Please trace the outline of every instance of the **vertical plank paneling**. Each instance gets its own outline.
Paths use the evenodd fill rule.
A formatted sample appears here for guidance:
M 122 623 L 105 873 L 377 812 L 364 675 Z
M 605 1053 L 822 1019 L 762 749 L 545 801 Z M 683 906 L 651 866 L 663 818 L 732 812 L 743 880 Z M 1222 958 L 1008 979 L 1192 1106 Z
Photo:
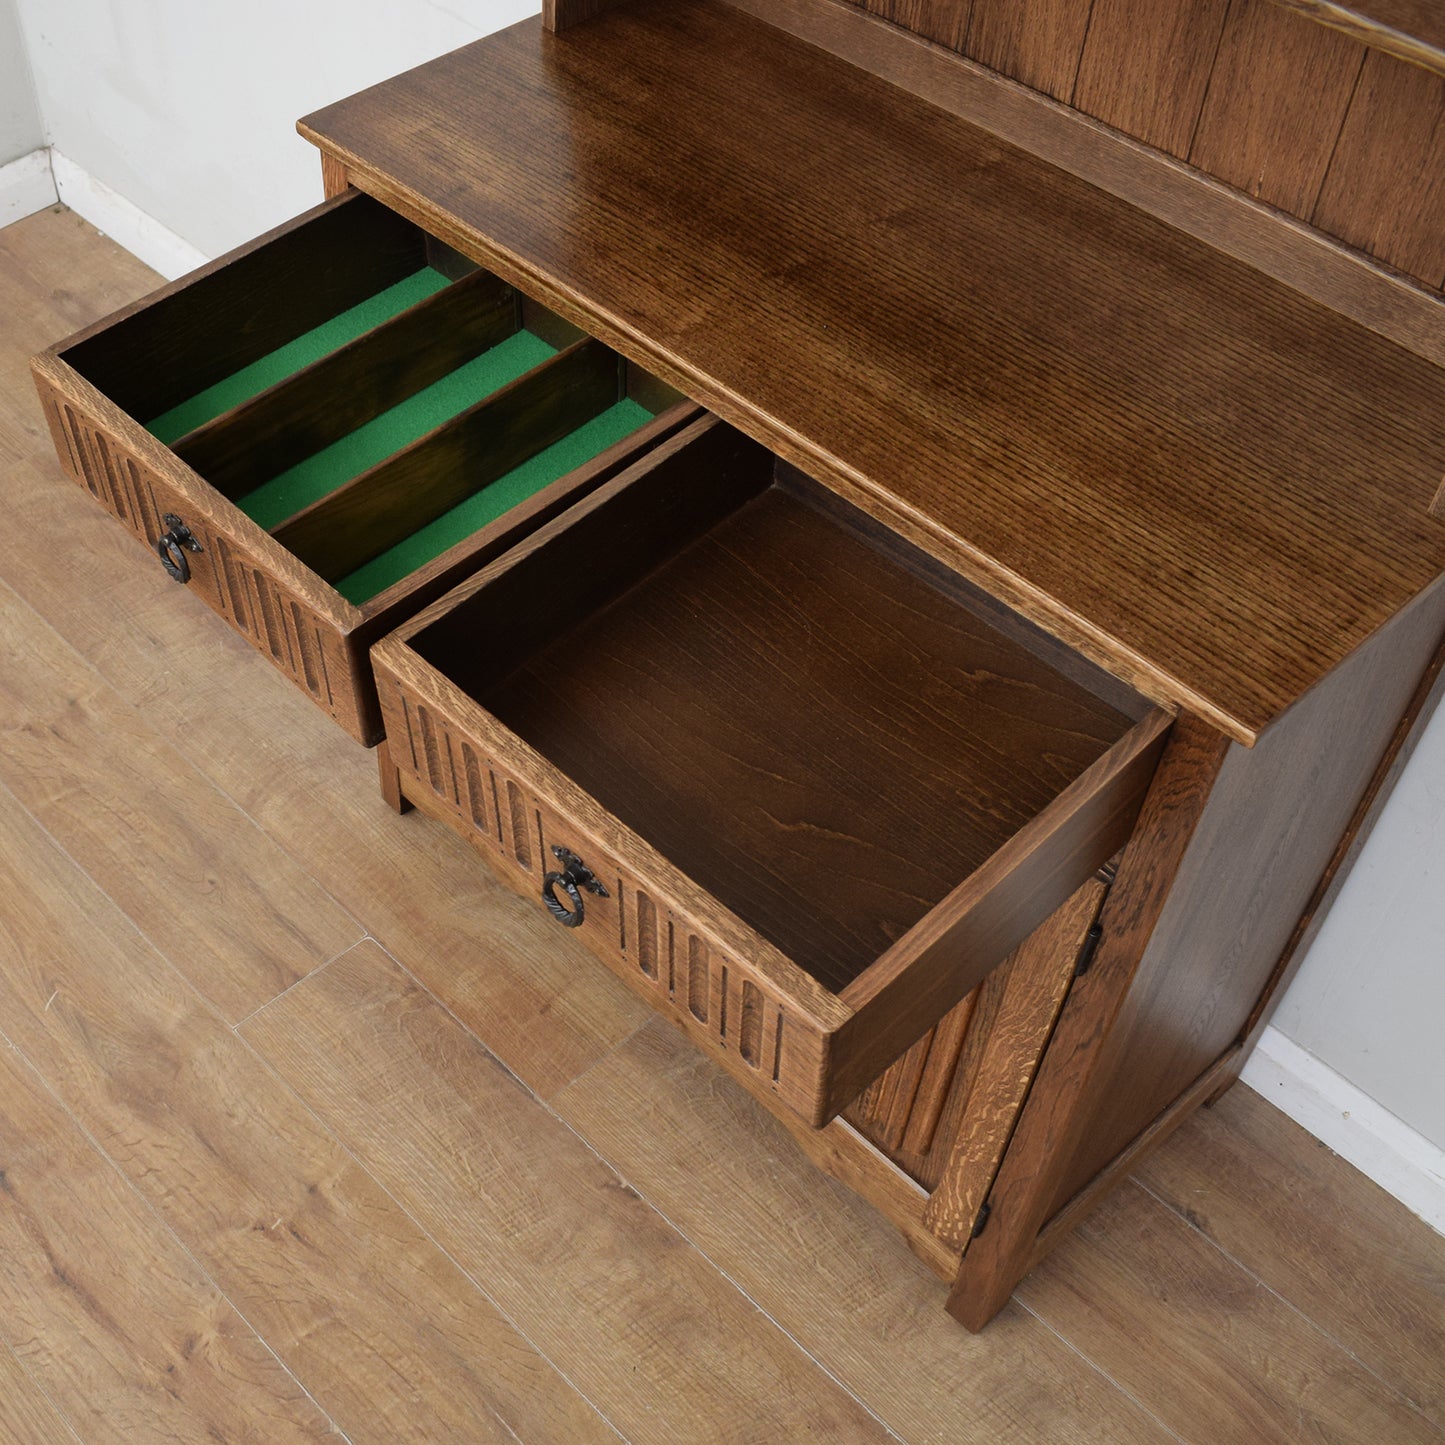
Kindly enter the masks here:
M 1095 0 L 1072 103 L 1078 109 L 1146 143 L 1181 158 L 1188 155 L 1205 98 L 1228 7 L 1226 0 Z
M 973 0 L 967 52 L 973 59 L 1065 103 L 1071 99 L 1088 26 L 1091 0 Z
M 1344 35 L 1263 0 L 1232 0 L 1190 159 L 1196 165 L 1250 195 L 1298 216 L 1311 215 L 1365 56 L 1364 47 Z
M 1434 286 L 1445 284 L 1445 78 L 1373 50 L 1369 52 L 1312 220 L 1319 228 Z
M 851 0 L 869 12 L 955 51 L 963 51 L 966 43 L 973 0 Z

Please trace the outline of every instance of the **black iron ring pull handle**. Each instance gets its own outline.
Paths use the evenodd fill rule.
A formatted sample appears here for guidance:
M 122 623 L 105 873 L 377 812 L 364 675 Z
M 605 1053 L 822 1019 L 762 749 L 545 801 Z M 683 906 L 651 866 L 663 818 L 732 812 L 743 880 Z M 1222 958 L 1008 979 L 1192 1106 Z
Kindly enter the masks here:
M 156 542 L 156 550 L 167 573 L 176 581 L 183 584 L 190 580 L 191 572 L 186 552 L 198 553 L 203 549 L 187 525 L 175 514 L 165 513 L 162 520 L 168 530 Z
M 554 845 L 551 851 L 564 870 L 545 873 L 542 885 L 542 898 L 549 912 L 565 927 L 580 927 L 585 920 L 585 907 L 581 889 L 602 897 L 609 896 L 608 891 L 578 857 L 565 847 Z M 555 890 L 559 885 L 571 904 L 570 908 L 557 897 Z

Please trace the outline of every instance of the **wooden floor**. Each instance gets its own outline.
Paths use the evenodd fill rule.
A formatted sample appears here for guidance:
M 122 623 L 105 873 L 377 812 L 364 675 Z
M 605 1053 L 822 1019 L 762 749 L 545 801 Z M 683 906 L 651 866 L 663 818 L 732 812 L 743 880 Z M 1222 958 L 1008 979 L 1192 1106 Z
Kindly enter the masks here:
M 72 215 L 57 209 L 0 230 L 0 854 L 0 1277 L 0 1440 L 293 1440 L 339 1433 L 353 1441 L 950 1442 L 1445 1441 L 1445 1242 L 1242 1086 L 1190 1125 L 1024 1285 L 989 1331 L 972 1338 L 943 1314 L 944 1289 L 871 1210 L 809 1168 L 782 1130 L 529 904 L 504 891 L 449 832 L 380 803 L 372 761 L 144 554 L 57 470 L 24 367 L 28 353 L 149 288 L 151 274 Z

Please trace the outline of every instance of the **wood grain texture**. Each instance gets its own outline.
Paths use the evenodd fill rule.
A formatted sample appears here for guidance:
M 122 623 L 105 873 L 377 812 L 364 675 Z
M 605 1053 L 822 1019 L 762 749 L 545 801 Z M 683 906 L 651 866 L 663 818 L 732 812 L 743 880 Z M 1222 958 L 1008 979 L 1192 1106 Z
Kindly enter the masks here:
M 1254 1047 L 1317 935 L 1427 727 L 1445 695 L 1445 640 L 1441 643 L 1419 683 L 1344 832 L 1246 1024 L 1245 1050 Z
M 1127 728 L 1127 720 L 1045 668 L 874 547 L 773 488 L 676 556 L 660 556 L 650 574 L 609 608 L 584 617 L 478 698 L 489 710 L 811 974 L 836 990 L 850 983 L 1041 810 Z
M 552 933 L 559 925 L 543 907 L 543 889 L 560 863 L 557 847 L 580 858 L 607 891 L 585 898 L 583 922 L 568 929 L 629 986 L 751 1085 L 814 1125 L 825 1123 L 831 1037 L 849 1012 L 832 994 L 641 838 L 621 830 L 609 813 L 442 678 L 386 638 L 374 652 L 392 756 L 402 775 L 403 795 L 421 810 L 449 822 L 496 866 L 501 880 L 530 901 L 535 927 Z
M 224 496 L 237 499 L 395 406 L 514 333 L 520 323 L 515 292 L 484 272 L 480 270 L 427 298 L 177 440 L 172 450 Z
M 516 1436 L 566 1440 L 613 1440 L 609 1429 L 465 1276 L 358 1166 L 235 1034 L 218 1020 L 6 797 L 0 796 L 0 886 L 11 901 L 6 924 L 13 951 L 0 980 L 0 1013 L 7 1033 L 47 1078 L 75 1117 L 280 1359 L 344 1432 L 406 1440 L 459 1438 L 511 1443 Z
M 350 186 L 349 176 L 346 167 L 334 158 L 323 156 L 321 160 L 321 171 L 323 187 L 323 193 L 328 200 L 345 192 Z
M 862 13 L 846 0 L 728 0 L 733 5 L 854 64 L 860 64 L 904 90 L 988 130 L 1278 280 L 1439 364 L 1445 357 L 1441 296 L 1408 277 L 1382 268 L 1361 253 L 1318 230 L 1257 201 L 1178 160 L 982 67 L 944 53 L 917 36 Z
M 902 1146 L 939 1031 L 944 1031 L 943 1048 L 951 1038 L 961 1044 L 978 990 L 976 989 L 872 1082 L 843 1114 L 843 1118 L 878 1147 L 893 1156 Z M 955 1021 L 962 1016 L 961 1028 Z M 951 1074 L 943 1085 L 951 1081 Z
M 1073 985 L 990 1195 L 990 1227 L 969 1243 L 948 1305 L 969 1328 L 978 1329 L 1001 1307 L 1032 1260 L 1034 1244 L 1049 1215 L 1077 1128 L 1114 1024 L 1128 996 L 1145 945 L 1152 934 L 1189 843 L 1199 825 L 1226 752 L 1225 740 L 1187 715 L 1175 725 L 1100 921 L 1104 931 L 1089 972 Z
M 942 1278 L 949 1281 L 957 1271 L 958 1255 L 923 1227 L 922 1216 L 927 1197 L 923 1189 L 874 1148 L 863 1136 L 839 1119 L 820 1129 L 813 1121 L 813 1109 L 778 1109 L 779 1082 L 749 1062 L 749 1067 L 730 1067 L 731 1076 L 781 1120 L 806 1156 L 822 1171 L 841 1181 L 898 1227 L 914 1253 Z M 463 838 L 472 848 L 496 864 L 497 855 L 474 827 L 431 789 L 411 784 L 402 801 Z M 726 1067 L 728 1036 L 696 1019 L 686 1006 L 668 1013 L 669 1020 L 705 1051 L 716 1050 L 721 1043 Z M 675 938 L 682 925 L 664 910 L 654 909 L 643 925 L 640 894 L 631 889 L 631 909 L 617 929 L 636 940 L 644 927 L 656 927 L 661 934 L 671 923 Z M 634 966 L 614 969 L 642 997 L 656 1008 L 659 994 L 667 996 L 667 970 L 659 967 L 657 980 L 649 979 L 644 971 Z M 496 875 L 526 897 L 535 935 L 538 886 L 528 874 L 513 874 L 504 866 L 496 868 Z M 593 934 L 587 941 L 595 954 L 610 961 Z M 692 950 L 688 947 L 683 979 L 694 974 Z M 716 954 L 707 954 L 708 966 L 718 963 Z M 705 992 L 711 1007 L 714 995 L 710 985 Z M 816 1084 L 812 1085 L 808 1097 L 816 1097 Z M 686 1003 L 689 984 L 682 983 Z
M 972 0 L 967 48 L 970 57 L 1004 75 L 1065 102 L 1072 96 L 1093 0 L 980 0 Z
M 948 1087 L 936 1101 L 937 1120 L 928 1153 L 914 1161 L 904 1155 L 907 1165 L 923 1185 L 931 1191 L 937 1187 L 948 1157 L 962 1127 L 968 1101 L 1011 978 L 1011 970 L 1006 967 L 997 970 L 987 978 L 973 996 L 974 1012 L 962 1041 Z
M 1188 157 L 1213 69 L 1228 8 L 1228 0 L 1181 0 L 1161 5 L 1158 0 L 1094 0 L 1072 100 L 1073 107 L 1147 144 L 1179 157 Z
M 22 1353 L 31 1375 L 88 1442 L 125 1442 L 140 1439 L 204 1439 L 262 1444 L 334 1438 L 334 1426 L 109 1162 L 91 1145 L 30 1068 L 10 1048 L 0 1048 L 0 1303 L 0 1334 Z
M 1445 82 L 1445 78 L 1374 51 L 1368 55 L 1312 218 L 1315 224 L 1388 263 L 1437 286 L 1445 285 Z
M 966 50 L 973 0 L 850 0 L 871 14 L 900 26 L 929 40 L 961 53 Z
M 1013 952 L 1128 840 L 1153 776 L 1171 720 L 1158 712 L 1142 722 L 1085 773 L 841 995 L 853 1013 L 836 1038 L 831 1086 L 835 1103 L 849 1098 L 904 1045 L 982 977 L 985 970 Z
M 0 1431 L 10 1445 L 76 1445 L 80 1438 L 60 1415 L 8 1346 L 0 1338 Z
M 1098 1441 L 1100 1445 L 1165 1440 L 1159 1425 L 1122 1395 L 1100 1398 L 1098 1380 L 1082 1358 L 1020 1308 L 1009 1306 L 989 1334 L 973 1340 L 950 1325 L 937 1308 L 936 1282 L 876 1212 L 841 1187 L 822 1179 L 774 1119 L 657 1019 L 556 1099 L 563 1117 L 792 1336 L 904 1439 L 937 1445 L 1017 1439 Z
M 200 551 L 188 554 L 187 590 L 202 599 L 360 742 L 375 741 L 374 700 L 368 680 L 353 664 L 347 640 L 365 617 L 127 415 L 58 358 L 47 354 L 34 360 L 33 372 L 58 459 L 71 477 L 146 547 L 150 576 L 172 586 L 154 553 L 158 539 L 172 528 L 165 518 L 174 515 L 190 532 Z
M 361 183 L 435 225 L 446 238 L 673 382 L 1155 697 L 1176 700 L 1247 742 L 1445 566 L 1445 537 L 1425 511 L 1445 469 L 1445 439 L 1418 423 L 1445 400 L 1443 375 L 1209 249 L 890 86 L 725 5 L 640 3 L 593 21 L 584 47 L 517 26 L 304 121 L 303 131 L 349 161 Z M 953 287 L 958 255 L 970 256 L 969 287 Z M 941 190 L 930 182 L 940 167 L 968 181 Z M 629 216 L 629 237 L 611 237 L 616 215 Z M 534 179 L 566 173 L 565 194 Z
M 584 23 L 622 0 L 542 0 L 542 24 L 550 32 L 561 32 Z
M 1182 1128 L 1173 1147 L 1157 1153 L 1137 1171 L 1137 1180 L 1269 1288 L 1292 1303 L 1380 1378 L 1391 1382 L 1437 1425 L 1445 1429 L 1445 1310 L 1445 1261 L 1438 1247 L 1423 1247 L 1417 1222 L 1405 1207 L 1355 1170 L 1340 1171 L 1331 1152 L 1247 1087 L 1238 1087 L 1211 1109 L 1198 1112 Z
M 249 1022 L 244 1034 L 379 1180 L 628 1440 L 750 1442 L 760 1438 L 885 1440 L 886 1432 L 567 1127 L 547 1112 L 378 948 L 367 943 Z
M 268 454 L 292 452 L 405 390 L 444 361 L 451 346 L 428 307 L 417 308 L 257 399 L 209 440 L 207 431 L 181 441 L 202 462 L 224 455 L 218 489 L 142 426 L 166 386 L 188 396 L 212 368 L 205 327 L 209 318 L 222 326 L 211 347 L 228 365 L 242 364 L 292 336 L 297 315 L 314 325 L 321 302 L 332 307 L 436 259 L 461 277 L 451 290 L 453 323 L 469 312 L 468 298 L 482 300 L 481 340 L 499 316 L 487 299 L 487 280 L 449 262 L 422 233 L 358 193 L 349 192 L 36 356 L 31 367 L 61 465 L 152 552 L 175 514 L 199 542 L 188 584 L 358 741 L 374 745 L 382 729 L 365 649 L 376 636 L 433 599 L 539 521 L 554 514 L 690 415 L 667 388 L 638 377 L 637 394 L 671 410 L 358 607 L 349 603 L 329 583 L 445 508 L 445 496 L 468 493 L 466 465 L 476 448 L 467 412 L 292 520 L 299 548 L 317 547 L 325 577 L 256 524 L 222 493 L 241 486 Z M 395 348 L 421 329 L 437 349 L 420 369 L 402 359 L 400 379 L 388 373 Z M 126 346 L 144 349 L 174 330 L 169 349 L 155 355 L 156 378 L 137 383 Z M 319 420 L 313 414 L 321 385 L 346 385 L 349 396 Z M 254 426 L 266 434 L 254 458 L 234 451 L 236 427 L 249 435 Z M 517 313 L 501 283 L 490 283 L 506 327 L 515 330 Z M 400 487 L 415 510 L 398 519 L 394 496 Z M 518 421 L 513 452 L 536 431 Z M 462 326 L 466 350 L 480 340 L 470 322 Z M 501 444 L 490 449 L 493 467 L 512 454 Z M 615 356 L 611 400 L 624 386 Z M 287 309 L 289 290 L 307 291 L 306 299 Z M 311 286 L 311 273 L 330 266 L 325 283 Z M 373 372 L 365 386 L 355 382 L 357 370 Z
M 373 650 L 392 759 L 413 802 L 432 792 L 488 849 L 514 887 L 538 890 L 554 847 L 565 846 L 606 882 L 610 896 L 588 899 L 580 937 L 620 976 L 736 1070 L 771 1080 L 778 1101 L 817 1125 L 832 1117 L 941 1017 L 1124 843 L 1169 719 L 1129 721 L 912 572 L 900 543 L 871 543 L 788 490 L 765 489 L 770 459 L 711 421 L 684 432 Z M 816 735 L 830 747 L 798 749 L 797 739 Z
M 1074 1137 L 1074 1153 L 1054 1200 L 1057 1208 L 1246 1032 L 1264 992 L 1411 699 L 1445 632 L 1445 589 L 1438 588 L 1391 624 L 1287 717 L 1255 750 L 1232 747 L 1139 966 L 1134 988 L 1106 1049 L 1095 1101 Z
M 1246 193 L 1296 215 L 1311 215 L 1365 57 L 1364 48 L 1336 32 L 1324 30 L 1266 0 L 1232 0 L 1189 160 Z
M 1435 0 L 1364 0 L 1360 3 L 1343 4 L 1336 0 L 1273 0 L 1301 15 L 1333 28 L 1374 49 L 1441 74 L 1445 74 L 1445 18 Z
M 1081 1226 L 1067 1248 L 1055 1252 L 1020 1287 L 1019 1300 L 1053 1326 L 1089 1341 L 1089 1355 L 1162 1422 L 1188 1440 L 1269 1442 L 1273 1445 L 1332 1440 L 1438 1442 L 1441 1434 L 1403 1398 L 1213 1244 L 1189 1230 L 1182 1219 L 1130 1183 Z M 1152 1357 L 1153 1344 L 1168 1337 L 1175 1368 L 1162 1371 Z M 1174 1369 L 1186 1371 L 1195 1386 L 1187 1391 L 1176 1390 Z
M 1033 1267 L 1067 1239 L 1080 1221 L 1086 1218 L 1143 1163 L 1170 1139 L 1192 1114 L 1222 1095 L 1236 1081 L 1244 1058 L 1244 1045 L 1234 1044 L 1212 1064 L 1159 1115 L 1081 1189 L 1071 1195 L 1066 1205 L 1051 1216 L 1039 1233 L 1028 1256 L 1028 1269 Z
M 958 1132 L 944 1156 L 938 1181 L 929 1201 L 924 1221 L 943 1240 L 964 1249 L 989 1191 L 1062 1006 L 1089 928 L 1093 925 L 1108 888 L 1092 879 L 1043 925 L 1011 959 L 1009 987 L 1001 999 L 972 1080 Z
M 0 779 L 71 856 L 105 887 L 139 929 L 230 1022 L 238 1020 L 362 937 L 363 928 L 188 761 L 154 735 L 140 714 L 121 699 L 7 585 L 0 585 Z M 157 869 L 170 880 L 163 895 L 153 888 Z
M 64 529 L 85 552 L 90 578 L 108 599 L 104 612 L 57 576 L 46 555 L 25 548 L 7 558 L 6 575 L 187 762 L 203 771 L 354 916 L 365 915 L 370 932 L 409 960 L 411 968 L 531 1087 L 546 1095 L 562 1085 L 645 1020 L 646 1012 L 580 949 L 537 934 L 533 909 L 488 880 L 469 848 L 437 836 L 424 843 L 376 798 L 376 764 L 337 729 L 307 726 L 313 707 L 241 640 L 216 629 L 209 611 L 194 602 L 182 607 L 135 568 L 131 544 L 110 521 L 50 476 L 7 469 L 0 473 L 0 492 L 28 526 Z M 204 658 L 204 665 L 178 673 L 175 657 Z

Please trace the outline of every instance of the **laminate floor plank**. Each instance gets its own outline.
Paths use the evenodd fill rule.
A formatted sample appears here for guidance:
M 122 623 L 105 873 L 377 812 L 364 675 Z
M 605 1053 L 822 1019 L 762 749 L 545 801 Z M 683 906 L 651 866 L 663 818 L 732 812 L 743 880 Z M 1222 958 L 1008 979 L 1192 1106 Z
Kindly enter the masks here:
M 0 1030 L 26 1054 L 80 1123 L 166 1223 L 220 1289 L 352 1442 L 555 1441 L 562 1445 L 616 1438 L 609 1426 L 322 1127 L 301 1103 L 132 928 L 110 902 L 54 848 L 8 793 L 0 793 L 0 897 L 7 899 L 0 970 Z
M 0 581 L 0 777 L 56 841 L 102 886 L 160 951 L 233 1023 L 363 937 L 364 929 L 293 860 L 172 747 L 21 599 Z M 167 880 L 164 890 L 154 886 L 158 873 Z
M 8 1445 L 75 1445 L 79 1438 L 58 1413 L 9 1347 L 0 1339 L 0 1439 Z
M 46 212 L 5 229 L 0 258 L 0 442 L 19 448 L 18 461 L 0 469 L 0 500 L 11 509 L 12 525 L 0 537 L 0 576 L 54 628 L 148 724 L 244 811 L 335 900 L 403 961 L 529 1086 L 548 1095 L 582 1072 L 645 1020 L 648 1012 L 576 942 L 537 932 L 534 909 L 502 887 L 464 843 L 413 818 L 398 819 L 379 799 L 373 756 L 346 737 L 251 647 L 165 574 L 154 560 L 59 469 L 28 373 L 28 356 L 72 329 L 141 293 L 158 279 L 68 214 Z M 34 536 L 64 538 L 64 566 L 52 551 L 32 545 Z M 59 291 L 65 301 L 48 310 L 44 298 Z
M 1245 1440 L 1254 1445 L 1302 1445 L 1306 1442 L 1388 1442 L 1392 1445 L 1440 1445 L 1445 1435 L 1407 1401 L 1292 1306 L 1268 1289 L 1176 1214 L 1131 1181 L 1104 1202 L 1065 1243 L 1022 1281 L 1013 1296 L 1076 1345 L 1082 1353 L 1186 1440 L 1202 1445 Z
M 396 1199 L 444 1246 L 629 1440 L 640 1443 L 886 1440 L 889 1434 L 557 1118 L 525 1090 L 375 944 L 367 941 L 249 1019 L 242 1032 Z
M 1445 1243 L 1396 1200 L 1246 1086 L 1236 1086 L 1214 1108 L 1198 1112 L 1181 1128 L 1173 1145 L 1148 1159 L 1135 1175 L 1146 1188 L 1418 1406 L 1438 1426 L 1445 1428 Z
M 200 1439 L 268 1444 L 334 1437 L 334 1427 L 108 1161 L 100 1155 L 14 1050 L 0 1045 L 0 1305 L 0 1335 L 20 1354 L 34 1378 L 87 1442 Z
M 660 1019 L 653 1021 L 595 1069 L 557 1096 L 555 1107 L 620 1174 L 893 1430 L 910 1442 L 962 1445 L 966 1442 L 1163 1442 L 1174 1438 L 1055 1334 L 1013 1304 L 982 1334 L 970 1337 L 940 1310 L 941 1282 L 909 1251 L 891 1225 L 856 1196 L 818 1174 L 772 1117 Z

